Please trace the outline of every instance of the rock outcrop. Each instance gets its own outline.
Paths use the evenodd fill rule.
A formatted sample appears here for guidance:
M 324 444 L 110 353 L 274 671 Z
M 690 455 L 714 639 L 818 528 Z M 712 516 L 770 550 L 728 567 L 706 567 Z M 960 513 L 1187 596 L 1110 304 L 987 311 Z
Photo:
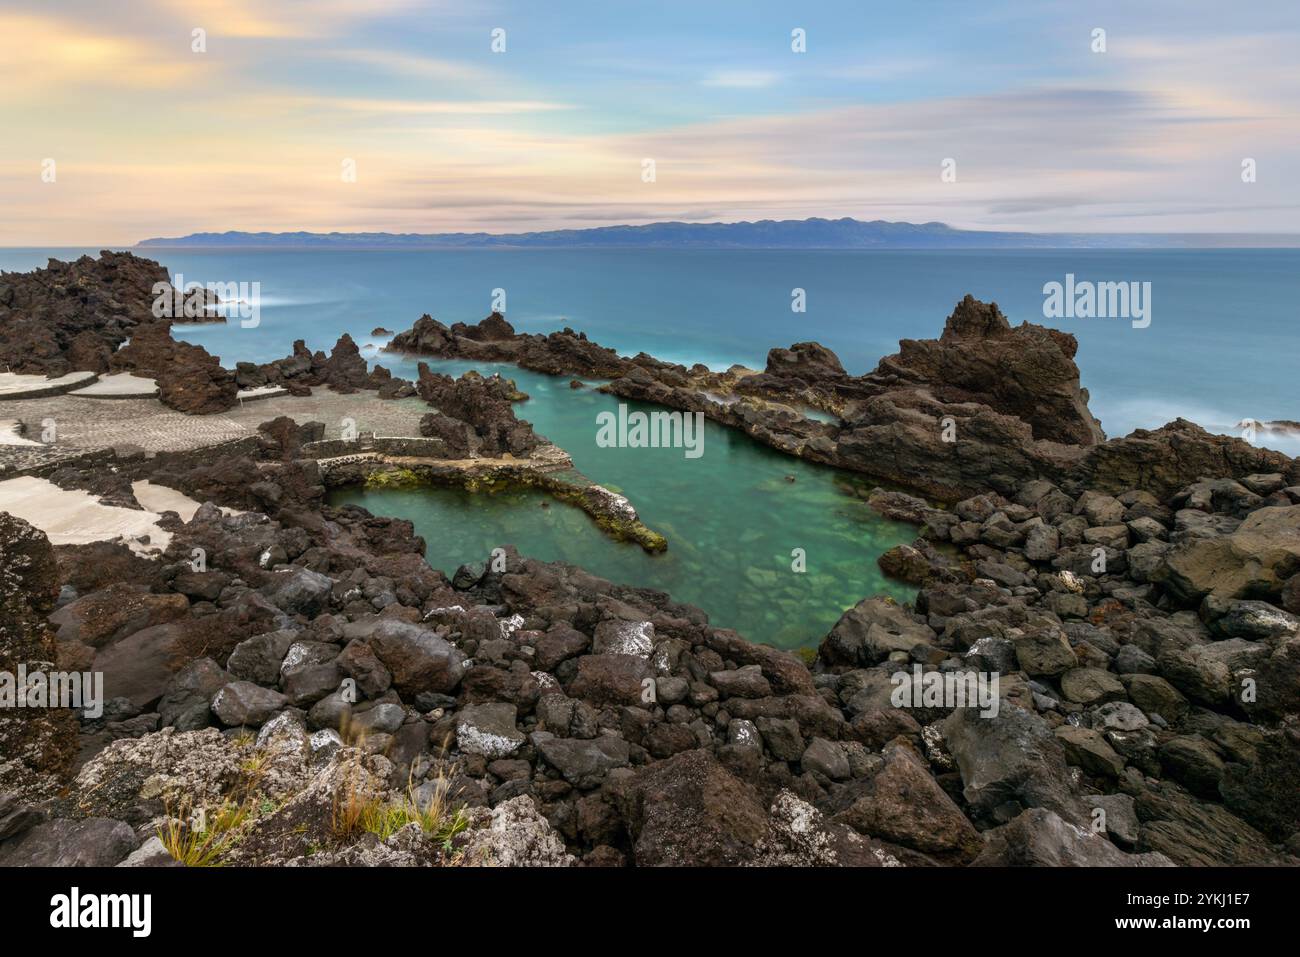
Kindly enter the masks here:
M 13 833 L 0 847 L 17 862 L 72 862 L 159 854 L 147 841 L 183 794 L 210 805 L 247 799 L 272 810 L 249 817 L 220 859 L 243 864 L 832 865 L 1187 865 L 1291 862 L 1299 822 L 1286 797 L 1297 774 L 1294 711 L 1300 696 L 1300 619 L 1278 606 L 1283 589 L 1235 597 L 1173 586 L 1182 551 L 1266 528 L 1286 539 L 1290 506 L 1272 505 L 1280 481 L 1256 475 L 1192 484 L 1163 500 L 1142 491 L 1068 493 L 1046 481 L 1025 483 L 1013 501 L 987 492 L 941 510 L 894 492 L 871 501 L 922 526 L 908 566 L 921 585 L 913 606 L 866 598 L 833 628 L 811 668 L 791 653 L 755 646 L 660 592 L 617 586 L 569 565 L 536 562 L 507 549 L 504 561 L 459 568 L 451 580 L 427 566 L 411 524 L 323 506 L 307 486 L 285 484 L 272 514 L 226 514 L 208 503 L 174 535 L 151 586 L 136 585 L 134 565 L 106 563 L 54 612 L 60 658 L 90 658 L 107 679 L 105 715 L 80 722 L 76 816 L 44 793 L 6 797 Z M 138 467 L 222 505 L 254 506 L 241 470 L 283 469 L 314 430 L 267 422 L 260 457 L 222 477 L 173 456 Z M 997 674 L 993 699 L 895 698 L 917 668 L 930 675 Z M 382 806 L 406 827 L 362 841 L 338 821 L 347 802 Z M 48 564 L 35 588 L 48 615 L 57 579 Z M 437 795 L 444 802 L 435 826 L 413 814 Z M 505 386 L 481 380 L 471 388 L 503 403 Z M 1250 567 L 1255 556 L 1229 548 L 1222 562 Z M 251 783 L 240 769 L 267 764 L 273 770 Z M 189 563 L 196 547 L 207 557 L 201 572 Z M 136 828 L 132 848 L 117 823 Z
M 140 327 L 155 322 L 152 310 L 155 283 L 169 283 L 168 271 L 156 262 L 127 253 L 103 251 L 98 258 L 83 256 L 72 263 L 51 259 L 47 267 L 26 273 L 0 273 L 0 365 L 21 373 L 61 376 L 76 370 L 107 372 L 113 352 Z
M 420 424 L 421 435 L 440 439 L 446 445 L 448 458 L 498 457 L 504 454 L 522 456 L 543 444 L 545 439 L 536 435 L 530 423 L 518 419 L 511 404 L 516 395 L 514 383 L 499 376 L 485 378 L 471 371 L 457 379 L 433 373 L 425 363 L 419 363 L 417 388 L 419 396 L 438 410 L 424 416 Z
M 221 366 L 220 361 L 200 346 L 171 338 L 171 320 L 157 320 L 137 329 L 128 343 L 111 357 L 110 366 L 113 372 L 128 372 L 158 381 L 160 401 L 166 406 L 188 414 L 203 415 L 226 411 L 235 405 L 238 389 L 235 377 Z
M 59 655 L 54 634 L 46 619 L 53 610 L 60 591 L 60 579 L 54 553 L 46 535 L 19 518 L 0 512 L 0 701 L 0 793 L 19 786 L 39 794 L 58 786 L 76 754 L 78 725 L 75 713 L 68 708 L 52 707 L 47 693 L 21 706 L 17 696 L 28 692 L 18 684 L 22 675 L 35 675 L 47 679 L 56 668 Z
M 254 389 L 270 387 L 284 388 L 294 395 L 308 395 L 313 387 L 326 386 L 336 392 L 347 394 L 363 390 L 377 390 L 381 398 L 407 398 L 416 394 L 413 384 L 393 377 L 389 371 L 380 365 L 371 370 L 352 337 L 345 332 L 336 342 L 329 354 L 308 349 L 304 340 L 296 340 L 288 357 L 263 364 L 241 362 L 236 365 L 235 377 L 240 389 Z
M 1278 473 L 1290 474 L 1290 484 L 1300 484 L 1300 473 L 1285 454 L 1252 445 L 1239 438 L 1213 434 L 1184 419 L 1178 419 L 1156 430 L 1136 430 L 1128 436 L 1097 445 L 1083 459 L 1069 477 L 1073 484 L 1116 495 L 1128 489 L 1140 489 L 1164 499 L 1198 480 Z
M 1010 494 L 1019 483 L 1039 477 L 1062 478 L 1104 435 L 1087 408 L 1088 393 L 1080 387 L 1074 336 L 1027 323 L 1013 328 L 995 305 L 968 298 L 959 303 L 938 340 L 904 340 L 897 355 L 883 359 L 875 371 L 865 376 L 848 375 L 833 352 L 816 343 L 798 343 L 788 349 L 772 349 L 765 370 L 757 373 L 738 366 L 721 373 L 663 362 L 645 354 L 626 359 L 568 329 L 546 336 L 518 334 L 496 314 L 476 326 L 446 326 L 426 316 L 387 345 L 389 351 L 517 364 L 544 373 L 612 378 L 602 389 L 619 396 L 702 413 L 785 452 L 917 488 L 939 499 L 953 500 L 988 488 Z M 811 409 L 835 414 L 835 423 L 805 413 Z
M 1165 866 L 1297 864 L 1300 828 L 1292 794 L 1300 777 L 1300 474 L 1294 461 L 1180 423 L 1106 443 L 1079 385 L 1072 337 L 1031 325 L 1012 328 L 996 307 L 965 299 L 936 340 L 906 342 L 868 376 L 852 376 L 816 342 L 773 351 L 763 372 L 676 367 L 644 355 L 625 360 L 571 332 L 521 337 L 499 316 L 449 328 L 429 319 L 393 341 L 398 348 L 611 379 L 610 392 L 702 412 L 791 453 L 918 485 L 951 507 L 876 489 L 867 500 L 884 514 L 918 525 L 917 541 L 882 557 L 882 566 L 918 586 L 911 604 L 868 595 L 839 619 L 808 664 L 793 653 L 753 645 L 661 591 L 614 584 L 572 565 L 531 560 L 512 549 L 447 576 L 429 567 L 411 523 L 325 505 L 321 468 L 302 449 L 321 440 L 321 426 L 274 419 L 232 453 L 93 461 L 183 491 L 204 503 L 188 522 L 163 518 L 171 543 L 154 564 L 99 546 L 57 550 L 27 525 L 0 514 L 0 671 L 36 659 L 105 673 L 103 714 L 0 715 L 0 864 L 168 864 L 193 810 L 241 809 L 197 863 L 320 865 Z M 434 407 L 421 428 L 458 456 L 525 456 L 543 441 L 512 410 L 520 395 L 508 379 L 440 376 L 423 366 L 416 389 Z M 391 389 L 344 336 L 329 357 L 298 346 L 288 360 L 238 371 L 239 383 Z M 207 411 L 233 385 L 151 322 L 112 361 L 166 375 L 171 362 L 198 382 L 166 393 L 190 411 Z M 125 497 L 129 485 L 88 480 L 89 460 L 64 463 L 64 481 Z
M 500 313 L 493 313 L 476 325 L 456 323 L 449 327 L 427 315 L 422 316 L 411 329 L 395 336 L 384 349 L 390 352 L 423 355 L 447 359 L 467 359 L 488 362 L 508 362 L 539 372 L 557 375 L 582 375 L 603 378 L 618 376 L 627 370 L 629 363 L 612 350 L 600 346 L 587 339 L 586 335 L 568 328 L 548 335 L 518 334 Z

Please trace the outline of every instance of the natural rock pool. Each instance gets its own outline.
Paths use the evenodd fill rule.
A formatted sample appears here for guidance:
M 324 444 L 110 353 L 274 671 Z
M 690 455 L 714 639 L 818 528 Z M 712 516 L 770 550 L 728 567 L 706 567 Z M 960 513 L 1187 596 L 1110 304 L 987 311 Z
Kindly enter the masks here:
M 546 376 L 513 367 L 431 360 L 433 370 L 457 376 L 471 368 L 512 378 L 531 400 L 516 405 L 516 413 L 572 456 L 575 466 L 593 480 L 628 496 L 646 524 L 669 538 L 668 552 L 651 556 L 636 545 L 611 541 L 582 511 L 562 505 L 541 492 L 513 491 L 487 494 L 435 488 L 341 489 L 332 493 L 331 504 L 358 503 L 376 514 L 408 518 L 427 542 L 427 561 L 450 575 L 461 563 L 486 560 L 493 548 L 510 544 L 534 558 L 571 562 L 610 580 L 667 591 L 677 600 L 700 606 L 716 626 L 733 628 L 746 637 L 785 648 L 814 647 L 844 611 L 862 598 L 881 592 L 908 601 L 914 590 L 884 578 L 875 561 L 882 551 L 915 538 L 915 528 L 880 518 L 861 498 L 875 483 L 775 452 L 730 429 L 706 421 L 702 456 L 688 459 L 681 448 L 599 448 L 597 413 L 616 410 L 620 400 L 590 388 L 571 389 L 567 378 Z M 366 353 L 396 375 L 416 379 L 416 360 Z M 795 571 L 797 549 L 802 549 L 806 571 Z

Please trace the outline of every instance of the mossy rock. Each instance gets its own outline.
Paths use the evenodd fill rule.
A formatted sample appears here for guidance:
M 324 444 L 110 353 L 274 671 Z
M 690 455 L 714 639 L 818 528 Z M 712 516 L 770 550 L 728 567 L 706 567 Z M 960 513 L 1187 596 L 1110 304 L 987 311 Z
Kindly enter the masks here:
M 427 484 L 426 480 L 418 473 L 411 469 L 391 468 L 381 470 L 368 473 L 364 484 L 367 489 L 407 488 Z

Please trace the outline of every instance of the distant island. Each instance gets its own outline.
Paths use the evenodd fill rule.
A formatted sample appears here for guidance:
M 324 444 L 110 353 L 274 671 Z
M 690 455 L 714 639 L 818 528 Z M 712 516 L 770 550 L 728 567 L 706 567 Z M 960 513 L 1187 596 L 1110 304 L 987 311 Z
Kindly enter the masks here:
M 1144 248 L 1300 247 L 1300 234 L 1126 233 L 1042 233 L 963 230 L 938 222 L 918 223 L 811 218 L 800 220 L 768 220 L 721 223 L 670 222 L 501 234 L 482 232 L 436 233 L 342 232 L 198 232 L 179 237 L 152 238 L 141 241 L 136 248 L 183 247 L 388 248 L 453 247 L 609 248 L 822 249 Z

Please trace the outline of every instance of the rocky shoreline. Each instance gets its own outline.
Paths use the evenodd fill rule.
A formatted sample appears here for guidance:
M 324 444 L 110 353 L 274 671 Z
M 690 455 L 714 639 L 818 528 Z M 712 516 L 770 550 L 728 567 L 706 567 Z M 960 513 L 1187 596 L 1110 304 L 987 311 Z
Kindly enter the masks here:
M 55 547 L 28 523 L 0 513 L 0 670 L 103 672 L 106 703 L 94 719 L 65 708 L 0 709 L 0 864 L 269 865 L 1223 865 L 1300 863 L 1300 462 L 1181 422 L 1107 441 L 1087 408 L 1069 335 L 1027 324 L 1012 328 L 998 308 L 966 298 L 936 340 L 906 341 L 868 376 L 851 376 L 815 342 L 771 351 L 765 371 L 688 369 L 643 356 L 625 359 L 573 332 L 519 336 L 502 317 L 446 327 L 425 316 L 389 349 L 606 379 L 609 393 L 705 414 L 782 450 L 912 488 L 919 496 L 877 489 L 868 501 L 884 515 L 917 525 L 917 541 L 880 556 L 882 570 L 918 588 L 911 605 L 869 596 L 845 612 L 809 661 L 710 626 L 706 614 L 657 591 L 615 585 L 572 565 L 540 563 L 506 548 L 447 577 L 429 567 L 411 523 L 325 505 L 319 429 L 278 418 L 239 448 L 118 457 L 104 452 L 64 468 L 60 480 L 126 501 L 131 480 L 147 479 L 201 503 L 189 522 L 164 514 L 170 541 L 156 560 L 116 543 Z M 509 380 L 438 376 L 424 367 L 416 384 L 369 372 L 349 338 L 329 357 L 307 354 L 226 374 L 248 384 L 413 390 L 437 409 L 421 420 L 421 437 L 480 459 L 531 454 L 546 444 L 514 416 Z M 926 689 L 967 674 L 998 678 L 990 708 L 960 706 Z
M 1074 488 L 1101 484 L 1113 493 L 1137 486 L 1166 495 L 1201 477 L 1224 477 L 1282 469 L 1290 460 L 1286 456 L 1202 431 L 1183 421 L 1109 442 L 1089 410 L 1074 357 L 1078 345 L 1072 335 L 1028 323 L 1013 328 L 998 308 L 967 296 L 948 318 L 939 339 L 902 341 L 899 354 L 883 358 L 873 373 L 849 376 L 833 352 L 813 341 L 771 350 L 762 372 L 734 366 L 720 374 L 698 364 L 689 368 L 643 354 L 623 358 L 570 329 L 548 335 L 518 334 L 496 313 L 474 326 L 458 323 L 448 328 L 427 315 L 391 341 L 386 351 L 514 364 L 547 374 L 592 376 L 611 380 L 599 388 L 615 395 L 702 414 L 784 452 L 907 487 L 947 504 L 987 491 L 1012 496 L 1024 482 L 1044 478 Z M 834 423 L 806 413 L 810 408 L 835 416 Z

